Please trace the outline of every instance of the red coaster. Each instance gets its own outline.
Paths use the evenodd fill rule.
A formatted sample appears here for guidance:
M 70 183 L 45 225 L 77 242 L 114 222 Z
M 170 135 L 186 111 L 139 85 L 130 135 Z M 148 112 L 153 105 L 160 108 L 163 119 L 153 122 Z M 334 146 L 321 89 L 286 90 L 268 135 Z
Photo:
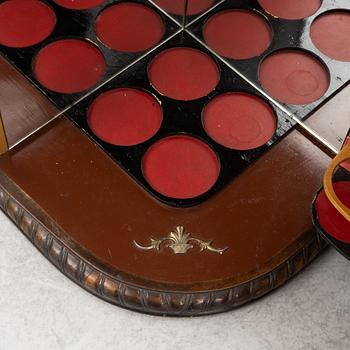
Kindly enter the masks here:
M 83 91 L 93 87 L 101 80 L 105 72 L 105 62 L 102 53 L 92 44 L 84 40 L 72 39 L 63 39 L 51 43 L 40 50 L 34 60 L 33 67 L 34 74 L 39 82 L 47 88 L 53 91 L 63 93 L 74 93 Z
M 168 197 L 184 199 L 198 196 L 209 190 L 214 184 L 219 176 L 220 168 L 220 163 L 218 158 L 212 149 L 205 143 L 194 137 L 183 135 L 177 135 L 162 139 L 150 147 L 144 157 L 142 165 L 144 175 L 146 179 L 153 188 L 160 193 Z
M 0 44 L 6 46 L 19 48 L 31 46 L 39 43 L 48 37 L 53 30 L 56 24 L 56 15 L 49 5 L 37 0 L 10 0 L 1 3 L 0 8 Z

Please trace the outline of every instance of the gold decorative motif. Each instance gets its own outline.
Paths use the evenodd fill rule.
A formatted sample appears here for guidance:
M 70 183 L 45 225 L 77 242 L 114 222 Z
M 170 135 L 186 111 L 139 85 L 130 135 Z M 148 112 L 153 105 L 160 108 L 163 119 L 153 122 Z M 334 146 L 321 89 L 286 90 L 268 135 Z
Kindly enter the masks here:
M 158 252 L 160 251 L 162 243 L 169 242 L 166 246 L 172 249 L 175 254 L 185 254 L 195 246 L 192 244 L 197 244 L 199 247 L 201 252 L 207 250 L 214 253 L 223 254 L 229 247 L 221 248 L 215 248 L 211 246 L 212 241 L 205 241 L 192 237 L 190 232 L 185 232 L 184 226 L 176 226 L 174 230 L 170 232 L 168 236 L 163 238 L 157 239 L 150 238 L 150 244 L 145 246 L 138 243 L 134 240 L 133 242 L 135 246 L 139 249 L 144 250 L 155 250 Z
M 4 189 L 3 184 L 0 184 L 0 207 L 22 231 L 30 240 L 61 272 L 69 277 L 87 291 L 91 291 L 102 299 L 116 305 L 126 307 L 134 311 L 151 313 L 158 315 L 194 316 L 205 315 L 227 311 L 238 307 L 247 302 L 262 296 L 269 292 L 277 286 L 281 286 L 308 264 L 327 246 L 326 242 L 311 231 L 304 242 L 279 265 L 273 266 L 266 274 L 264 278 L 258 277 L 250 278 L 241 284 L 231 286 L 224 290 L 218 289 L 197 293 L 195 291 L 183 292 L 179 298 L 179 292 L 173 291 L 164 292 L 156 288 L 150 289 L 136 286 L 128 281 L 123 282 L 107 273 L 94 261 L 85 260 L 55 236 L 49 231 L 12 196 L 7 193 L 15 193 L 15 188 L 10 185 Z M 286 276 L 278 272 L 287 270 L 292 272 Z M 35 204 L 31 201 L 28 208 L 34 208 Z M 89 274 L 89 279 L 85 278 L 85 274 Z M 266 281 L 274 281 L 274 283 L 266 283 Z M 51 220 L 48 216 L 44 217 Z

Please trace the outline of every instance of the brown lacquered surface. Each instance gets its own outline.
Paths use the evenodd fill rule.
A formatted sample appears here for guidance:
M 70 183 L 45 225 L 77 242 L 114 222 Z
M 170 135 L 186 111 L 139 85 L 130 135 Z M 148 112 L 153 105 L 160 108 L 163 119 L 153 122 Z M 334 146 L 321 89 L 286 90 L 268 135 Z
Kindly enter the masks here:
M 311 127 L 320 135 L 333 145 L 340 149 L 344 141 L 350 126 L 350 86 L 348 85 L 338 93 L 320 109 L 311 116 L 309 118 L 306 122 L 307 125 Z
M 163 205 L 148 194 L 67 119 L 61 118 L 46 127 L 38 134 L 4 155 L 0 158 L 1 182 L 22 205 L 51 230 L 76 253 L 93 263 L 97 268 L 125 281 L 156 289 L 183 291 L 187 290 L 200 291 L 230 287 L 270 272 L 301 249 L 312 233 L 308 233 L 312 227 L 309 211 L 312 199 L 321 183 L 322 174 L 330 159 L 316 146 L 297 131 L 292 132 L 273 147 L 228 186 L 209 200 L 194 208 L 178 209 Z M 55 108 L 24 78 L 4 61 L 0 59 L 0 101 L 10 141 L 20 137 L 20 130 L 26 131 L 55 114 Z M 154 251 L 139 251 L 132 245 L 133 239 L 146 245 L 151 237 L 164 237 L 177 225 L 182 225 L 196 237 L 205 240 L 212 240 L 215 247 L 230 247 L 222 256 L 206 251 L 202 252 L 196 247 L 184 255 L 175 255 L 167 248 L 158 253 Z M 8 186 L 8 182 L 13 182 L 18 189 Z
M 13 67 L 0 56 L 0 110 L 7 136 L 8 143 L 10 147 L 29 133 L 53 117 L 57 112 L 56 108 L 48 102 L 45 96 L 38 90 Z
M 311 226 L 309 211 L 311 201 L 321 182 L 322 174 L 330 159 L 313 144 L 296 131 L 291 133 L 255 163 L 237 179 L 211 199 L 196 207 L 188 209 L 177 209 L 164 206 L 152 198 L 66 119 L 56 122 L 39 136 L 4 155 L 0 161 L 0 169 L 14 181 L 69 234 L 73 241 L 85 249 L 100 262 L 121 271 L 147 280 L 181 285 L 179 289 L 187 289 L 186 285 L 197 284 L 199 290 L 210 288 L 216 285 L 222 287 L 266 271 L 275 263 L 287 257 L 288 252 Z M 222 256 L 194 249 L 179 257 L 166 248 L 162 253 L 138 251 L 131 245 L 134 239 L 147 244 L 150 236 L 159 237 L 166 235 L 176 225 L 182 225 L 199 238 L 207 240 L 212 239 L 217 247 L 230 247 Z
M 5 130 L 3 120 L 0 113 L 0 154 L 2 154 L 6 152 L 9 148 Z

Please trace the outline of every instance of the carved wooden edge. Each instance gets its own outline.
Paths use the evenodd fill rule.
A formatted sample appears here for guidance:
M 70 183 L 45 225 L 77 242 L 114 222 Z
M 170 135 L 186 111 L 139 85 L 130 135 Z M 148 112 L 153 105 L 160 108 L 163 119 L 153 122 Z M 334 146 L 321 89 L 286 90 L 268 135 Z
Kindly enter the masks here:
M 64 274 L 83 288 L 104 300 L 116 305 L 139 312 L 157 315 L 182 316 L 195 316 L 212 314 L 230 310 L 252 300 L 256 299 L 282 285 L 313 260 L 326 245 L 319 235 L 310 234 L 308 242 L 302 246 L 290 257 L 270 272 L 250 281 L 235 286 L 231 288 L 206 292 L 165 292 L 137 287 L 113 278 L 97 269 L 91 264 L 82 259 L 60 241 L 46 228 L 31 215 L 25 208 L 0 185 L 0 206 L 4 213 L 9 217 L 40 252 Z

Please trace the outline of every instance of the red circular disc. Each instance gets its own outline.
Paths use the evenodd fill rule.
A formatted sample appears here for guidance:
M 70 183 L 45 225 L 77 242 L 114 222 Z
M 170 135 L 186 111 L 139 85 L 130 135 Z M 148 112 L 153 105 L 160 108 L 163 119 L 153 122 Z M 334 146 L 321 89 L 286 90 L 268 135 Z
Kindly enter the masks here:
M 96 23 L 96 33 L 98 38 L 108 47 L 115 50 L 126 52 L 136 52 L 143 51 L 150 48 L 158 43 L 164 35 L 164 24 L 160 16 L 149 7 L 138 3 L 120 3 L 109 7 L 98 16 Z
M 300 19 L 308 17 L 314 14 L 320 7 L 322 3 L 322 0 L 258 0 L 261 6 L 269 13 L 276 17 L 279 17 L 285 19 Z
M 65 39 L 50 43 L 39 51 L 33 62 L 33 70 L 37 80 L 44 86 L 50 90 L 62 93 L 74 93 L 83 91 L 96 85 L 103 77 L 105 70 L 105 62 L 102 53 L 93 45 L 85 41 L 76 39 Z
M 313 102 L 317 100 L 325 94 L 329 86 L 330 77 L 328 72 L 324 65 L 314 56 L 302 50 L 294 50 L 285 49 L 276 52 L 266 58 L 260 66 L 259 75 L 260 81 L 266 92 L 274 98 L 282 102 L 292 104 L 305 104 Z
M 152 145 L 146 153 L 143 159 L 142 166 L 144 176 L 150 185 L 158 192 L 169 197 L 181 199 L 192 198 L 201 195 L 210 189 L 214 184 L 219 176 L 220 168 L 220 163 L 218 158 L 211 148 L 205 143 L 193 137 L 184 135 L 166 137 Z
M 18 48 L 31 46 L 40 42 L 48 37 L 53 30 L 56 24 L 56 17 L 54 11 L 49 6 L 42 2 L 37 0 L 8 0 L 0 4 L 0 44 L 11 47 L 16 47 Z
M 70 9 L 79 10 L 87 9 L 95 7 L 103 3 L 106 0 L 52 0 L 55 2 L 59 5 L 66 8 Z
M 271 29 L 267 21 L 261 16 L 253 11 L 239 10 L 226 10 L 217 13 L 208 20 L 204 27 L 203 33 L 205 41 L 207 45 L 219 54 L 223 56 L 235 59 L 246 59 L 258 56 L 264 52 L 270 45 L 272 38 L 272 34 Z
M 324 191 L 321 191 L 316 200 L 316 208 L 318 216 L 319 222 L 323 229 L 332 236 L 338 240 L 348 243 L 350 243 L 350 222 L 343 217 L 334 207 L 331 203 L 326 196 Z M 346 182 L 337 182 L 333 184 L 334 190 L 339 198 L 346 206 L 350 207 L 350 182 L 346 181 Z
M 88 113 L 88 123 L 93 132 L 101 139 L 114 145 L 127 146 L 139 144 L 151 138 L 158 130 L 162 122 L 162 111 L 159 103 L 153 96 L 141 90 L 129 88 L 118 88 L 107 92 L 96 98 L 90 107 Z
M 314 44 L 318 49 L 326 55 L 334 59 L 341 61 L 350 61 L 350 11 L 332 11 L 321 15 L 314 21 L 311 27 L 311 37 Z
M 154 0 L 155 3 L 167 12 L 178 15 L 185 15 L 185 0 Z M 191 0 L 188 2 L 187 15 L 195 15 L 205 11 L 211 7 L 214 3 L 214 0 Z
M 155 57 L 149 65 L 148 70 L 149 79 L 152 85 L 162 94 L 171 98 L 181 100 L 193 100 L 205 96 L 215 88 L 219 81 L 220 77 L 220 73 L 217 65 L 213 59 L 207 54 L 198 50 L 186 47 L 177 47 L 162 52 Z
M 345 168 L 349 173 L 350 171 L 350 160 L 348 160 L 344 162 L 341 165 L 341 167 Z M 344 142 L 343 144 L 343 148 L 348 145 L 350 145 L 350 136 L 348 136 Z
M 273 110 L 267 103 L 260 98 L 250 94 L 238 92 L 230 92 L 219 95 L 209 102 L 205 108 L 203 113 L 202 120 L 204 128 L 210 137 L 222 145 L 229 148 L 241 150 L 246 150 L 256 148 L 261 146 L 271 139 L 276 129 L 276 118 Z

